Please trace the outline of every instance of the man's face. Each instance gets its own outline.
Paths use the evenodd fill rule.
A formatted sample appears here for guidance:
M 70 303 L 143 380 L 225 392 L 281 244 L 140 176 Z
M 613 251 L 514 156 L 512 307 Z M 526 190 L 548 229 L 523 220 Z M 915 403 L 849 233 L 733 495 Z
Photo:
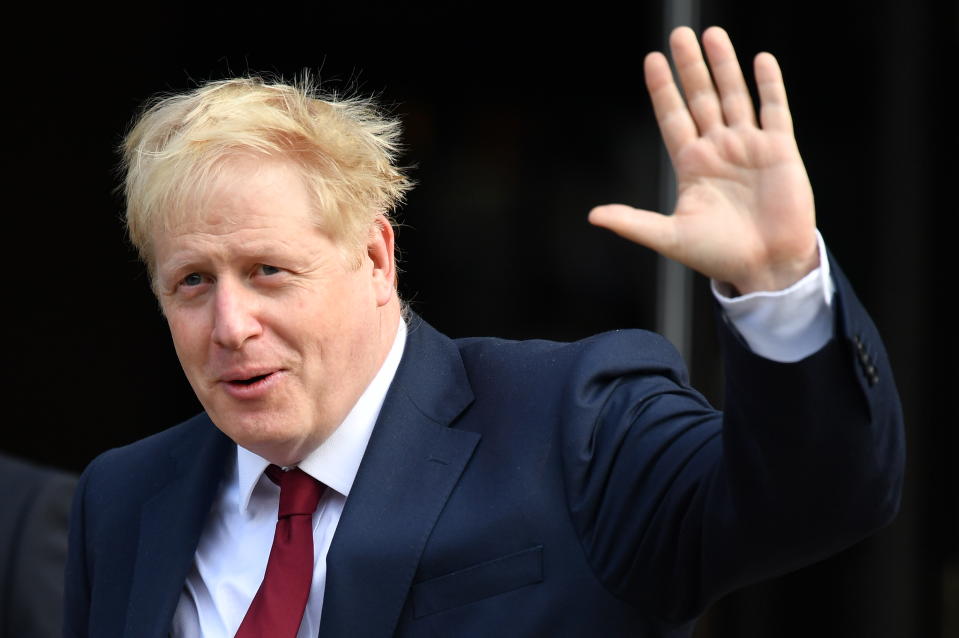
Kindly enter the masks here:
M 396 305 L 392 287 L 392 235 L 388 227 L 373 232 L 360 263 L 313 224 L 311 200 L 301 178 L 292 165 L 283 161 L 242 157 L 231 159 L 189 222 L 153 235 L 158 295 L 184 372 L 212 421 L 237 443 L 281 465 L 295 464 L 315 448 L 340 424 L 374 375 L 390 347 L 398 322 L 398 314 L 386 311 Z

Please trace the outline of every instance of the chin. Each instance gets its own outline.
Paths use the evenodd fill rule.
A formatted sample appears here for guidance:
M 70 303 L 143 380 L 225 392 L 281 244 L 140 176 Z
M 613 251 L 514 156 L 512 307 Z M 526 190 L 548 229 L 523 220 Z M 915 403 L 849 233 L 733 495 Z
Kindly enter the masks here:
M 223 416 L 211 414 L 211 419 L 219 429 L 238 445 L 264 457 L 275 456 L 278 451 L 287 450 L 291 455 L 307 446 L 308 434 L 301 429 L 288 427 L 292 419 L 278 419 L 252 415 L 229 415 Z

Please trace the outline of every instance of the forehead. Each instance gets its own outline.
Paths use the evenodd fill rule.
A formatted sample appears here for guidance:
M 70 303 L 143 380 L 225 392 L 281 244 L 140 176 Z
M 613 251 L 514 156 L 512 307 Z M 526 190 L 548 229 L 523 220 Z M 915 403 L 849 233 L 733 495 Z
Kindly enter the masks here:
M 312 220 L 314 211 L 310 193 L 297 165 L 287 160 L 265 157 L 239 155 L 227 158 L 213 166 L 166 218 L 166 230 L 176 231 L 196 227 L 225 227 L 246 223 L 256 216 L 262 220 Z
M 195 178 L 194 183 L 183 188 L 177 201 L 172 201 L 154 225 L 152 236 L 183 234 L 199 230 L 214 231 L 260 224 L 267 226 L 295 221 L 316 223 L 318 219 L 309 189 L 297 165 L 291 161 L 266 157 L 240 155 L 227 158 L 208 168 Z
M 262 246 L 280 244 L 298 244 L 323 234 L 317 225 L 309 192 L 296 166 L 287 161 L 241 157 L 223 163 L 204 188 L 199 189 L 157 224 L 152 235 L 156 260 L 160 261 L 172 251 L 188 250 L 192 247 L 257 250 Z

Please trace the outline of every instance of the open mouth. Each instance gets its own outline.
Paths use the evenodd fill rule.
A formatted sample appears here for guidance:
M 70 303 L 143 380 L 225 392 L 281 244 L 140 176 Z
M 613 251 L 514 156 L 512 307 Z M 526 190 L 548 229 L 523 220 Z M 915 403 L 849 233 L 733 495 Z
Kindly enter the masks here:
M 266 373 L 268 374 L 259 375 L 251 377 L 247 379 L 239 379 L 230 382 L 235 384 L 247 386 L 251 385 L 268 377 L 273 373 Z

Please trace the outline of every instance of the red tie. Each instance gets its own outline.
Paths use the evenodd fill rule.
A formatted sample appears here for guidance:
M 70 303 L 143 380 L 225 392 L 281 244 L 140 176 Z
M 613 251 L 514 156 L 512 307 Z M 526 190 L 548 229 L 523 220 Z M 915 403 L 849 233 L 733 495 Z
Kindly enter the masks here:
M 278 518 L 273 542 L 264 578 L 236 634 L 236 638 L 295 638 L 302 620 L 313 577 L 313 540 L 312 517 L 325 486 L 297 468 L 285 472 L 275 465 L 270 465 L 266 470 L 267 476 L 280 487 Z

